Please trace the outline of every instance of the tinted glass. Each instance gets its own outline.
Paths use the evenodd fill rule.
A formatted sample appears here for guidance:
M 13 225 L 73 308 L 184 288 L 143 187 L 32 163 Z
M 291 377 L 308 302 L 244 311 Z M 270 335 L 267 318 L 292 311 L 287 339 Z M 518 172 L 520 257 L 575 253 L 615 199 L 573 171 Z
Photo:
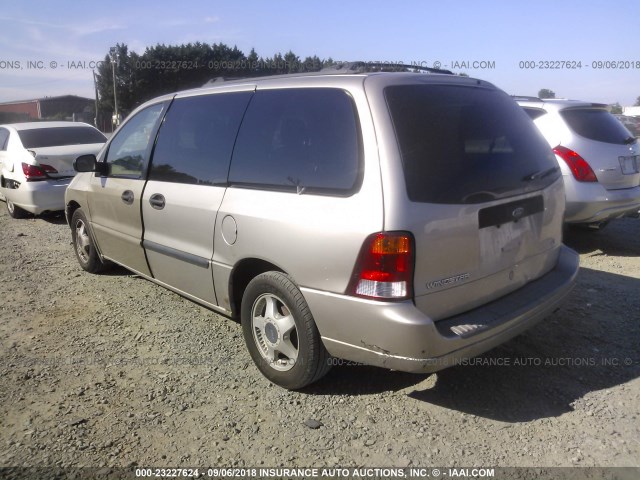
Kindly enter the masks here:
M 573 131 L 579 135 L 592 140 L 608 143 L 617 144 L 622 144 L 629 143 L 630 133 L 614 116 L 607 111 L 599 109 L 568 109 L 560 112 L 561 115 L 569 125 Z
M 149 179 L 154 180 L 193 184 L 208 185 L 226 183 L 230 159 L 239 125 L 253 91 L 202 96 L 178 99 L 173 102 L 161 126 L 153 156 Z
M 106 141 L 106 137 L 96 129 L 88 126 L 73 126 L 69 127 L 41 128 L 17 131 L 23 145 L 25 149 L 74 145 L 103 143 Z
M 233 184 L 256 185 L 305 193 L 324 193 L 347 194 L 357 187 L 360 176 L 360 148 L 359 133 L 353 101 L 345 91 L 337 89 L 318 88 L 257 91 L 250 103 L 239 133 L 229 175 L 229 182 Z
M 0 151 L 6 150 L 6 148 L 9 136 L 9 131 L 5 129 L 1 128 L 0 129 Z
M 404 85 L 385 88 L 385 92 L 401 152 L 408 196 L 412 201 L 434 203 L 479 203 L 544 188 L 560 176 L 557 163 L 548 145 L 523 110 L 503 92 L 489 89 L 461 86 L 429 85 Z
M 139 112 L 124 125 L 111 142 L 106 160 L 110 164 L 110 175 L 132 177 L 136 178 L 141 176 L 145 164 L 148 157 L 148 152 L 152 134 L 165 105 L 161 103 L 149 107 Z

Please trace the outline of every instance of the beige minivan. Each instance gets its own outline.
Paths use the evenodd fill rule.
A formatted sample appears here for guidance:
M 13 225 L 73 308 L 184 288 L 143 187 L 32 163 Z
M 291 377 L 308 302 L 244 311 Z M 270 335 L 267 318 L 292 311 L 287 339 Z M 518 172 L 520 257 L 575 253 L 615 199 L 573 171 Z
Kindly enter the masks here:
M 561 243 L 565 200 L 562 179 L 552 152 L 524 111 L 505 93 L 485 81 L 451 75 L 412 73 L 345 73 L 337 71 L 217 83 L 211 87 L 177 93 L 152 100 L 134 111 L 97 156 L 81 156 L 74 163 L 78 173 L 66 191 L 66 212 L 78 261 L 87 272 L 99 272 L 111 261 L 224 315 L 241 319 L 246 345 L 257 367 L 270 381 L 289 389 L 299 389 L 323 376 L 337 358 L 410 372 L 435 372 L 501 344 L 555 311 L 575 283 L 579 256 Z

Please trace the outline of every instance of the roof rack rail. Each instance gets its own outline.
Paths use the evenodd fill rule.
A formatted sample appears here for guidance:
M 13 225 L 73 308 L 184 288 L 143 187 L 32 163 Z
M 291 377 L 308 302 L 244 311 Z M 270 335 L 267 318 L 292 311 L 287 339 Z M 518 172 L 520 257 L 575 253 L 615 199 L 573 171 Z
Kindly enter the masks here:
M 524 101 L 538 101 L 542 102 L 544 100 L 540 98 L 535 96 L 512 95 L 511 96 L 512 98 L 517 101 L 517 100 Z
M 356 62 L 341 62 L 314 72 L 300 72 L 271 75 L 256 75 L 244 77 L 227 77 L 223 76 L 213 77 L 202 85 L 202 87 L 210 87 L 219 85 L 228 82 L 254 81 L 264 79 L 284 78 L 308 76 L 368 73 L 381 72 L 401 72 L 413 70 L 425 71 L 431 73 L 456 75 L 449 70 L 432 68 L 415 65 L 408 65 L 399 63 L 381 62 L 372 62 L 358 61 Z
M 343 73 L 357 73 L 380 72 L 400 72 L 408 70 L 418 70 L 432 73 L 453 75 L 454 73 L 450 70 L 426 67 L 417 65 L 409 65 L 401 63 L 384 62 L 353 61 L 355 62 L 342 62 L 323 68 L 317 73 L 325 74 L 334 73 L 338 74 Z
M 210 79 L 202 86 L 208 86 L 215 85 L 227 82 L 238 81 L 248 79 L 248 77 L 231 77 L 219 76 Z

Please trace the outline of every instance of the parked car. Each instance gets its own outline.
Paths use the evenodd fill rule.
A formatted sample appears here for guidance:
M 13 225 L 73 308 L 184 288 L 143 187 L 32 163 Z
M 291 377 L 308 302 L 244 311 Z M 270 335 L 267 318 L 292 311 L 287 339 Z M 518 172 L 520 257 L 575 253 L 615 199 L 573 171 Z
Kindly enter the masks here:
M 556 310 L 575 282 L 579 256 L 561 243 L 565 198 L 562 180 L 553 154 L 527 116 L 508 95 L 485 81 L 450 75 L 409 73 L 350 73 L 339 69 L 338 74 L 320 73 L 217 83 L 211 87 L 164 96 L 140 106 L 116 132 L 98 156 L 82 156 L 75 161 L 78 173 L 66 191 L 66 213 L 79 266 L 90 272 L 101 271 L 109 260 L 213 310 L 241 320 L 245 342 L 255 364 L 268 379 L 284 388 L 298 389 L 322 377 L 336 358 L 410 372 L 434 372 L 498 346 Z
M 615 116 L 630 132 L 633 136 L 640 137 L 640 118 L 635 117 L 631 116 L 616 114 Z
M 533 120 L 544 136 L 556 155 L 564 180 L 567 204 L 565 219 L 566 223 L 597 229 L 604 227 L 610 220 L 625 216 L 637 216 L 640 208 L 640 147 L 637 140 L 608 110 L 607 105 L 580 101 L 556 99 L 515 98 Z
M 64 210 L 64 192 L 75 172 L 72 165 L 76 157 L 85 154 L 97 154 L 107 139 L 99 130 L 85 123 L 60 121 L 58 122 L 37 122 L 0 125 L 0 199 L 5 200 L 9 214 L 14 218 L 21 218 L 28 212 L 36 215 L 47 212 Z

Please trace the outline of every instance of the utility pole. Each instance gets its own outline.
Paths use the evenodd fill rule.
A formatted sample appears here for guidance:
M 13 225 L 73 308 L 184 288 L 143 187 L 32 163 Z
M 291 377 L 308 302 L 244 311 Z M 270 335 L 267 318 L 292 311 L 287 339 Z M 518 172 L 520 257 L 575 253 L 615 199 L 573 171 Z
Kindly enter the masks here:
M 98 123 L 98 90 L 95 69 L 91 72 L 93 73 L 93 77 L 95 96 L 95 109 L 94 124 L 96 128 L 99 128 Z
M 110 58 L 112 66 L 113 81 L 114 95 L 114 113 L 112 123 L 115 127 L 119 126 L 120 121 L 119 119 L 117 99 L 116 86 L 116 76 L 115 71 L 119 58 L 117 51 L 117 47 L 110 47 Z

